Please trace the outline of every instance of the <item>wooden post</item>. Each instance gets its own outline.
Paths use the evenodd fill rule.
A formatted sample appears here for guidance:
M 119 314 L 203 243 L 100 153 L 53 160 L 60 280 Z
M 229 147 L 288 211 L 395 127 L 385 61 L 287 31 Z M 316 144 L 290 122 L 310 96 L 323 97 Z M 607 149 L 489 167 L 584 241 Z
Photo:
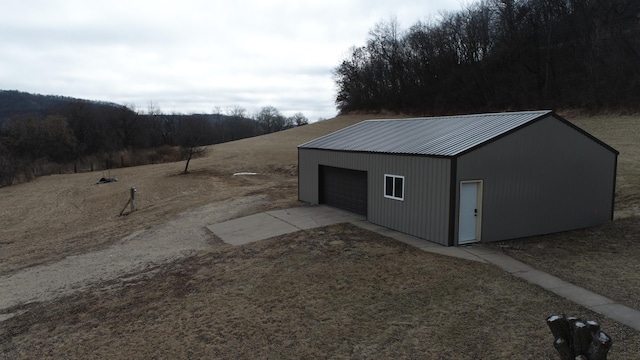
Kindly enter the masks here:
M 131 212 L 135 212 L 137 210 L 136 205 L 135 196 L 136 192 L 136 188 L 132 186 L 130 195 L 131 205 Z
M 569 335 L 570 327 L 565 315 L 561 314 L 562 315 L 556 315 L 552 316 L 547 319 L 547 323 L 551 331 L 555 338 L 565 338 L 568 333 Z M 569 339 L 564 339 L 567 340 Z
M 127 206 L 131 205 L 131 213 L 135 212 L 137 209 L 135 199 L 135 194 L 137 191 L 135 187 L 130 188 L 130 197 L 120 213 L 120 216 L 122 216 L 127 207 Z
M 590 332 L 594 334 L 599 332 L 600 330 L 600 325 L 598 322 L 591 320 L 590 320 L 586 322 L 586 323 L 589 328 Z
M 609 349 L 611 348 L 612 342 L 611 338 L 605 333 L 599 330 L 593 334 L 593 339 L 588 350 L 588 355 L 589 353 L 592 359 L 606 359 Z
M 572 335 L 573 336 L 572 345 L 576 355 L 582 355 L 586 353 L 592 340 L 592 336 L 589 327 L 584 322 L 580 321 L 574 322 L 572 330 L 573 330 Z
M 119 215 L 120 216 L 122 216 L 127 207 L 130 203 L 131 202 L 131 198 L 129 198 L 127 202 L 121 211 Z
M 571 350 L 570 346 L 564 338 L 560 337 L 559 337 L 555 339 L 554 344 L 554 348 L 558 351 L 561 360 L 575 360 L 573 355 L 573 351 Z

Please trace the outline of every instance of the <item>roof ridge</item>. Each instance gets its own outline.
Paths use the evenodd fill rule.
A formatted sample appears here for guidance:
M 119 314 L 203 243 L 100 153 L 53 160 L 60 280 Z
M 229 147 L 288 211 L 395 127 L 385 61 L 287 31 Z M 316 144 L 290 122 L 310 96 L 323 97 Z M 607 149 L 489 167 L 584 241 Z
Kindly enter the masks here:
M 514 111 L 502 112 L 484 113 L 466 114 L 448 115 L 428 116 L 422 117 L 400 118 L 369 119 L 362 121 L 363 122 L 372 122 L 395 121 L 404 121 L 427 120 L 432 119 L 455 118 L 460 118 L 479 117 L 502 116 L 507 115 L 530 114 L 544 114 L 553 113 L 553 110 L 532 110 L 526 111 Z

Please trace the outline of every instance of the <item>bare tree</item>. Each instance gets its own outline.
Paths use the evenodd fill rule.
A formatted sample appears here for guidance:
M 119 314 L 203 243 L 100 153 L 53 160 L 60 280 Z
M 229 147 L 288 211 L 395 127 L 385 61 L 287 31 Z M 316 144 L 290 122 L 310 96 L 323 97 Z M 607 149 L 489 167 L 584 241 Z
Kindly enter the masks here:
M 163 114 L 159 105 L 153 101 L 149 101 L 147 105 L 147 110 L 146 114 L 152 116 L 159 115 Z
M 115 109 L 115 113 L 110 118 L 111 129 L 114 133 L 119 141 L 119 147 L 124 148 L 137 147 L 140 134 L 140 126 L 141 124 L 135 111 L 135 107 L 132 103 Z
M 605 108 L 638 109 L 640 74 L 636 69 L 640 56 L 640 28 L 637 15 L 640 11 L 640 3 L 636 0 L 594 0 L 590 1 L 566 0 L 481 0 L 458 12 L 444 13 L 437 23 L 417 23 L 403 33 L 394 19 L 376 24 L 370 32 L 365 47 L 353 47 L 349 54 L 333 72 L 337 88 L 336 104 L 340 112 L 394 110 L 413 112 L 442 113 L 468 111 L 501 110 L 512 108 L 539 108 L 576 107 L 595 110 Z
M 309 123 L 308 118 L 306 118 L 301 112 L 297 112 L 299 113 L 295 113 L 291 118 L 290 116 L 289 121 L 297 126 L 301 126 L 306 125 Z
M 33 115 L 22 115 L 10 118 L 3 126 L 3 141 L 14 155 L 31 160 L 42 158 L 47 158 L 52 161 L 57 162 L 69 161 L 74 157 L 77 141 L 65 118 L 57 115 L 50 115 L 43 118 Z
M 239 105 L 233 105 L 226 108 L 226 115 L 230 117 L 238 119 L 247 117 L 247 109 Z
M 246 132 L 244 128 L 244 121 L 247 116 L 247 112 L 245 108 L 241 106 L 237 105 L 233 105 L 226 109 L 226 113 L 230 120 L 226 122 L 224 127 L 226 132 L 227 136 L 224 140 L 233 141 L 242 138 L 244 133 Z
M 255 115 L 255 119 L 262 127 L 265 133 L 271 133 L 283 130 L 287 128 L 287 120 L 275 107 L 271 106 L 265 106 Z
M 178 125 L 178 141 L 181 148 L 181 154 L 186 163 L 183 173 L 188 173 L 188 169 L 191 159 L 202 156 L 206 153 L 207 140 L 211 135 L 213 131 L 213 128 L 210 122 L 209 123 L 205 117 L 192 116 L 181 119 Z

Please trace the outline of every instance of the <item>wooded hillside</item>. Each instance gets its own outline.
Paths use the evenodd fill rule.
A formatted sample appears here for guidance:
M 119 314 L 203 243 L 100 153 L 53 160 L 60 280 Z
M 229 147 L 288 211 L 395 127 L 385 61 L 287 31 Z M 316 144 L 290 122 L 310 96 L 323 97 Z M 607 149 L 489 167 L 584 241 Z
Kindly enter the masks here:
M 394 19 L 379 23 L 371 30 L 365 46 L 351 48 L 351 54 L 333 70 L 337 87 L 336 105 L 341 112 L 390 110 L 411 113 L 457 113 L 512 109 L 575 108 L 598 111 L 611 109 L 637 111 L 640 106 L 640 2 L 636 0 L 482 0 L 469 5 L 462 11 L 446 14 L 436 23 L 419 22 L 404 31 Z
M 225 115 L 220 112 L 210 114 L 165 114 L 152 102 L 145 111 L 138 112 L 134 108 L 122 105 L 56 96 L 31 94 L 15 91 L 0 91 L 0 177 L 0 186 L 24 182 L 34 177 L 53 173 L 89 171 L 139 165 L 190 158 L 196 147 L 236 140 L 268 133 L 306 124 L 308 120 L 301 112 L 286 118 L 273 106 L 265 106 L 255 116 L 248 115 L 244 108 L 237 106 L 228 108 Z

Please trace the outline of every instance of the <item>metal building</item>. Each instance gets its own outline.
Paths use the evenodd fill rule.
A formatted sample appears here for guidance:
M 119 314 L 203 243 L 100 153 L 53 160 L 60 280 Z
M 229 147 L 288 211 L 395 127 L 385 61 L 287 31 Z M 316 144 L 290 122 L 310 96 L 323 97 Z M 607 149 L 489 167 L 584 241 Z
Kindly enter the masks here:
M 613 218 L 617 156 L 616 150 L 551 111 L 531 111 L 395 120 L 371 120 L 362 122 L 298 146 L 299 180 L 299 200 L 311 203 L 322 203 L 365 215 L 370 222 L 444 245 L 450 246 L 478 242 L 490 242 L 564 231 L 599 225 Z

